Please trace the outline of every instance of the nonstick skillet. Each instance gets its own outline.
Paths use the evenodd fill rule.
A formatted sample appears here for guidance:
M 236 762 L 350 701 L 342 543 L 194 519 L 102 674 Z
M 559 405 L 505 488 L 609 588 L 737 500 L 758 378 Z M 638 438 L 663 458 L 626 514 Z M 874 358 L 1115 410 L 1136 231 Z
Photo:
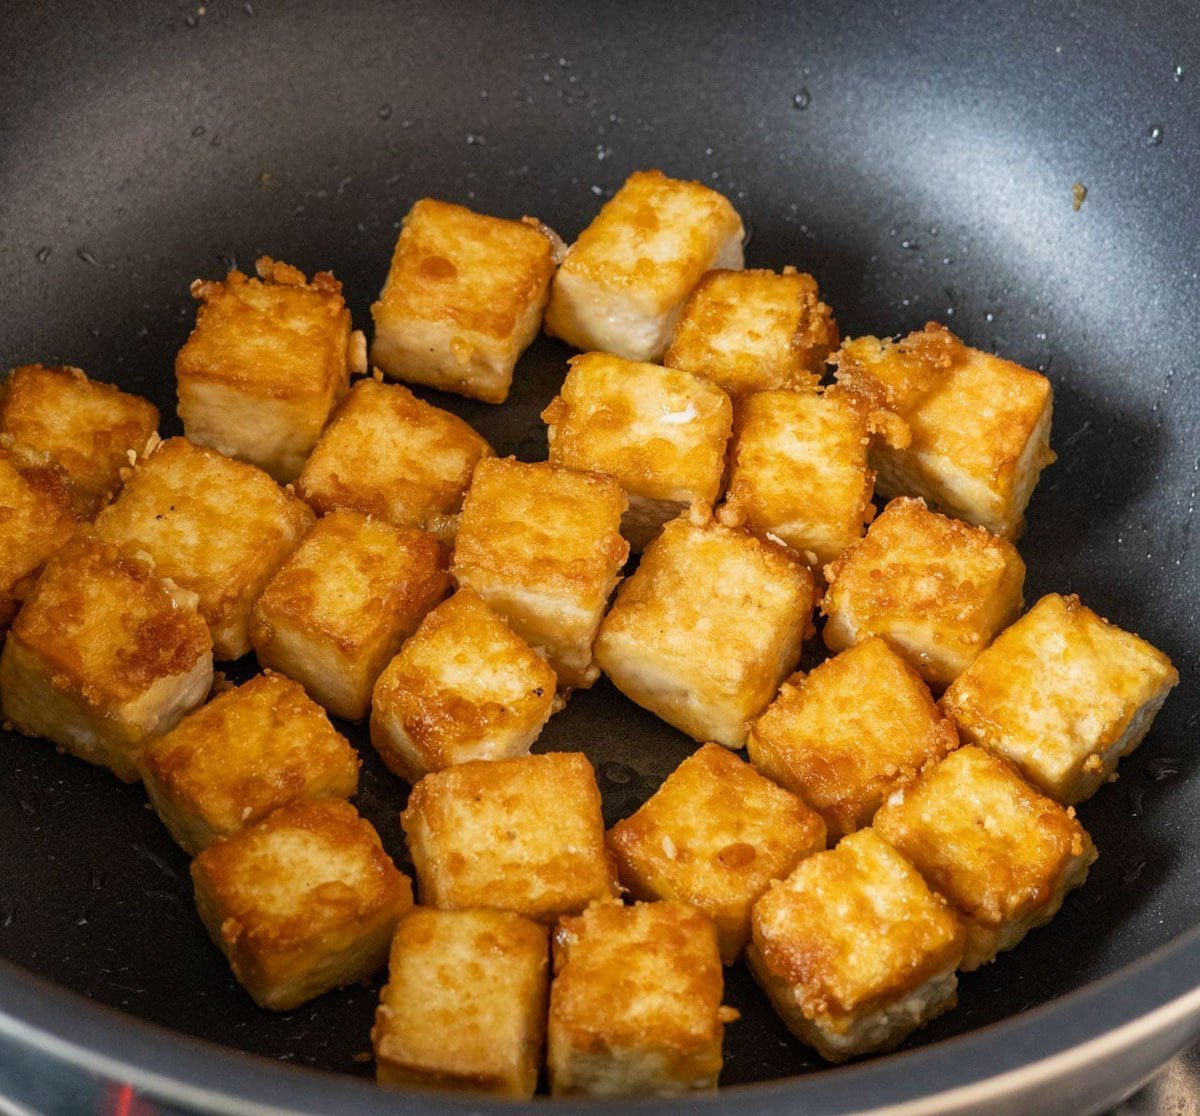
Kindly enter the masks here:
M 172 361 L 193 320 L 188 284 L 268 252 L 310 271 L 329 267 L 345 284 L 357 324 L 366 327 L 401 216 L 416 197 L 432 194 L 502 215 L 536 214 L 570 240 L 631 169 L 654 166 L 722 189 L 749 221 L 751 265 L 795 265 L 816 275 L 846 334 L 903 332 L 940 319 L 970 342 L 1045 371 L 1055 383 L 1057 465 L 1046 473 L 1029 511 L 1027 598 L 1066 590 L 1167 650 L 1184 677 L 1144 746 L 1080 813 L 1102 853 L 1090 879 L 1049 927 L 961 984 L 960 1005 L 890 1057 L 828 1071 L 786 1033 L 740 966 L 729 973 L 729 998 L 744 1018 L 728 1030 L 723 1092 L 644 1110 L 1084 1112 L 1115 1100 L 1200 1031 L 1200 774 L 1195 757 L 1200 580 L 1192 539 L 1200 471 L 1200 14 L 1192 3 L 1023 3 L 560 4 L 192 2 L 58 3 L 6 0 L 0 10 L 0 361 L 68 362 L 148 396 L 173 417 Z M 185 863 L 139 792 L 38 742 L 3 735 L 0 759 L 0 1094 L 40 1111 L 479 1112 L 470 1102 L 373 1089 L 365 1059 L 376 988 L 351 988 L 279 1017 L 256 1010 L 205 937 L 190 900 Z M 600 683 L 550 722 L 538 749 L 583 749 L 597 765 L 609 823 L 635 809 L 692 744 Z M 511 401 L 501 408 L 430 395 L 474 423 L 501 452 L 537 460 L 546 448 L 538 413 L 560 384 L 568 349 L 541 338 L 520 364 Z M 403 787 L 376 763 L 360 727 L 340 725 L 364 751 L 362 806 L 399 859 Z

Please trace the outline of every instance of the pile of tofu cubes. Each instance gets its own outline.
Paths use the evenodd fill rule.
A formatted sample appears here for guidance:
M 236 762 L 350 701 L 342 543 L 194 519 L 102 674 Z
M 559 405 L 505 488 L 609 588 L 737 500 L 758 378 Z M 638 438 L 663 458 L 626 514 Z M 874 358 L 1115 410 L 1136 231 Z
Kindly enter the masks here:
M 6 723 L 143 786 L 173 837 L 191 857 L 197 909 L 237 978 L 262 1007 L 282 1011 L 389 966 L 372 1035 L 379 1081 L 531 1096 L 545 1062 L 553 1094 L 678 1092 L 715 1086 L 722 1065 L 723 967 L 744 958 L 789 1029 L 831 1061 L 888 1049 L 956 1002 L 957 972 L 981 966 L 1053 916 L 1097 855 L 1074 811 L 1141 741 L 1177 676 L 1165 654 L 1058 593 L 1023 611 L 1022 515 L 1049 451 L 1052 387 L 1043 376 L 969 347 L 937 324 L 900 339 L 842 338 L 813 278 L 794 270 L 743 270 L 741 218 L 718 192 L 653 171 L 634 173 L 569 248 L 536 219 L 505 220 L 426 198 L 408 212 L 378 301 L 369 356 L 335 279 L 262 258 L 255 275 L 196 282 L 197 324 L 175 363 L 184 436 L 159 440 L 156 408 L 71 368 L 17 367 L 0 395 L 0 703 Z M 603 672 L 622 693 L 700 744 L 640 809 L 605 832 L 596 777 L 582 752 L 529 753 L 548 718 Z M 470 425 L 396 381 L 503 403 L 519 356 L 542 328 L 579 350 L 546 411 L 548 461 L 502 459 Z M 363 720 L 385 766 L 412 787 L 402 819 L 418 893 L 353 806 L 360 758 L 328 717 Z M 818 608 L 831 657 L 807 674 L 795 671 Z M 263 671 L 238 687 L 214 677 L 213 663 L 254 653 Z

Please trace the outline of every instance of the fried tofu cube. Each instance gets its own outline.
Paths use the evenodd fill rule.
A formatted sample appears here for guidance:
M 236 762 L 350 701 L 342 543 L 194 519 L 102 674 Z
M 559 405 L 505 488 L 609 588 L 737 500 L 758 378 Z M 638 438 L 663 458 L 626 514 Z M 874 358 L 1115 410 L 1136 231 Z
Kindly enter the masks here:
M 346 739 L 333 728 L 323 710 L 309 699 L 298 683 L 269 671 L 223 693 L 183 718 L 174 729 L 151 742 L 139 759 L 139 767 L 150 801 L 175 840 L 193 857 L 216 840 L 256 823 L 277 808 L 299 801 L 326 798 L 348 798 L 357 792 L 360 760 Z
M 705 914 L 685 904 L 667 901 L 624 906 L 613 903 L 594 903 L 580 916 L 562 919 L 553 939 L 554 970 L 548 1026 L 548 1062 L 551 1092 L 557 1096 L 584 1095 L 612 1097 L 646 1094 L 673 1095 L 714 1088 L 723 1063 L 722 1048 L 725 1024 L 737 1018 L 737 1013 L 722 1006 L 723 972 L 713 923 Z
M 799 659 L 802 642 L 810 634 L 814 592 L 810 572 L 790 550 L 716 522 L 699 506 L 668 524 L 645 552 L 637 571 L 624 582 L 595 642 L 598 663 L 615 685 L 630 698 L 698 741 L 714 741 L 731 748 L 744 747 L 749 722 L 764 710 Z
M 1000 635 L 951 686 L 942 698 L 942 707 L 955 719 L 964 738 L 1010 760 L 1043 793 L 1068 806 L 1090 797 L 1115 771 L 1118 761 L 1138 747 L 1179 676 L 1167 656 L 1137 636 L 1113 626 L 1082 604 L 1078 597 L 1049 594 Z
M 874 636 L 822 663 L 807 675 L 795 674 L 749 731 L 748 754 L 753 765 L 771 780 L 793 792 L 821 815 L 833 840 L 867 826 L 887 796 L 959 745 L 954 723 L 940 712 L 920 675 L 880 638 Z
M 366 371 L 363 335 L 351 332 L 351 315 L 342 296 L 342 285 L 328 272 L 318 272 L 310 283 L 298 268 L 262 257 L 256 262 L 257 279 L 232 269 L 224 281 L 195 281 L 190 288 L 199 305 L 195 327 L 175 360 L 179 413 L 188 439 L 264 469 L 282 484 L 296 478 L 338 400 L 348 391 L 350 371 Z
M 156 576 L 150 562 L 123 555 L 84 529 L 54 553 L 17 616 L 0 655 L 0 709 L 4 720 L 26 735 L 45 737 L 78 758 L 108 768 L 127 783 L 139 780 L 137 760 L 150 738 L 172 729 L 183 715 L 203 701 L 213 681 L 211 642 L 193 596 Z
M 545 322 L 545 331 L 580 349 L 613 353 L 635 361 L 657 361 L 665 351 L 688 296 L 706 272 L 713 268 L 742 268 L 744 230 L 740 218 L 727 198 L 697 182 L 675 180 L 653 170 L 634 172 L 571 246 L 553 281 Z
M 34 364 L 15 368 L 0 390 L 0 434 L 50 456 L 67 474 L 75 492 L 89 514 L 120 487 L 122 470 L 128 468 L 130 452 L 141 453 L 158 428 L 159 410 L 146 399 L 121 391 L 113 385 L 91 380 L 81 369 L 68 366 L 50 367 Z
M 430 612 L 381 674 L 372 692 L 370 738 L 388 769 L 413 784 L 429 772 L 471 760 L 509 759 L 527 753 L 554 709 L 556 682 L 554 671 L 473 590 L 463 588 Z
M 486 458 L 477 464 L 461 513 L 451 570 L 458 585 L 472 589 L 553 667 L 562 688 L 589 687 L 600 672 L 593 659 L 593 645 L 606 606 L 630 550 L 620 534 L 620 522 L 628 503 L 618 483 L 609 477 L 536 463 Z
M 876 443 L 871 457 L 880 494 L 921 496 L 939 510 L 982 526 L 1006 538 L 1016 538 L 1024 526 L 1024 512 L 1042 469 L 1056 460 L 1049 446 L 1053 391 L 1046 377 L 1003 359 L 966 346 L 942 326 L 933 323 L 897 342 L 868 336 L 846 342 L 834 358 L 838 381 L 899 415 L 908 428 L 907 444 Z
M 426 775 L 413 789 L 401 819 L 419 883 L 421 904 L 444 909 L 482 908 L 508 910 L 550 924 L 560 915 L 578 913 L 592 900 L 615 896 L 615 879 L 605 849 L 600 797 L 591 765 L 582 753 L 550 753 L 493 761 L 471 761 Z
M 384 967 L 396 925 L 413 906 L 411 882 L 389 859 L 374 828 L 342 799 L 304 801 L 276 810 L 261 821 L 209 846 L 192 861 L 191 872 L 198 912 L 215 945 L 226 955 L 234 975 L 260 1007 L 286 1012 L 334 988 L 362 980 Z
M 668 899 L 688 903 L 709 915 L 715 923 L 723 963 L 733 964 L 750 936 L 750 910 L 772 881 L 786 877 L 801 859 L 826 847 L 826 830 L 823 821 L 796 796 L 775 785 L 721 745 L 707 744 L 681 763 L 638 811 L 609 830 L 606 840 L 623 886 L 637 899 Z
M 819 299 L 816 280 L 787 266 L 779 273 L 767 270 L 713 270 L 704 275 L 687 300 L 663 360 L 666 365 L 699 373 L 712 379 L 733 396 L 780 389 L 815 390 L 830 352 L 838 346 L 839 332 L 830 307 Z
M 877 634 L 914 666 L 931 686 L 944 689 L 1021 612 L 1025 565 L 1013 545 L 983 529 L 931 512 L 920 499 L 893 498 L 863 537 L 824 570 L 830 584 L 820 607 L 827 618 L 823 633 L 826 645 L 835 653 Z
M 830 1062 L 894 1048 L 919 1027 L 957 1004 L 957 969 L 963 953 L 964 933 L 961 923 L 942 897 L 932 892 L 915 869 L 870 828 L 845 837 L 834 849 L 805 859 L 787 879 L 774 885 L 755 905 L 752 915 L 752 941 L 746 952 L 753 973 L 791 1032 Z
M 117 500 L 101 511 L 95 522 L 97 534 L 131 554 L 149 554 L 159 575 L 198 595 L 200 613 L 209 625 L 215 657 L 233 660 L 250 651 L 249 626 L 251 608 L 266 584 L 314 519 L 312 511 L 289 490 L 281 488 L 262 470 L 177 437 L 163 442 L 136 466 Z
M 511 912 L 484 910 L 444 911 L 418 907 L 401 920 L 391 947 L 389 983 L 383 990 L 371 1034 L 379 1083 L 466 1091 L 525 1099 L 532 1097 L 536 1087 L 546 1020 L 548 981 L 548 929 Z
M 559 394 L 541 414 L 548 427 L 549 459 L 553 465 L 607 474 L 619 480 L 630 502 L 621 529 L 635 550 L 640 551 L 669 519 L 697 500 L 712 504 L 720 494 L 725 464 L 725 450 L 732 424 L 732 405 L 723 391 L 704 377 L 603 353 L 588 353 L 574 357 Z
M 537 335 L 554 271 L 554 242 L 534 218 L 517 221 L 482 215 L 457 205 L 427 198 L 417 201 L 405 217 L 382 292 L 371 309 L 376 329 L 370 359 L 389 377 L 434 387 L 491 403 L 502 403 L 507 398 L 517 358 Z
M 391 658 L 445 593 L 449 583 L 446 548 L 434 536 L 414 528 L 400 527 L 350 511 L 336 511 L 318 520 L 269 582 L 253 608 L 249 635 L 259 662 L 301 682 L 314 699 L 335 715 L 352 720 L 365 717 L 375 682 Z

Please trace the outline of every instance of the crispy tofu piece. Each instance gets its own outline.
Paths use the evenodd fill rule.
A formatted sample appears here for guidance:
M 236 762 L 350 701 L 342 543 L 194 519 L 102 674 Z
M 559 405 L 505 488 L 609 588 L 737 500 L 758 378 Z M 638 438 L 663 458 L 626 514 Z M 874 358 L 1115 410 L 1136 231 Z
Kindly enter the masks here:
M 417 201 L 406 216 L 379 299 L 371 308 L 376 329 L 370 359 L 390 377 L 434 387 L 491 403 L 503 403 L 509 392 L 517 359 L 537 334 L 554 270 L 554 242 L 534 218 L 513 221 L 479 214 L 457 205 L 427 198 Z
M 350 371 L 365 371 L 363 335 L 351 332 L 351 315 L 342 296 L 342 285 L 328 272 L 318 272 L 310 283 L 298 268 L 262 256 L 256 263 L 257 279 L 232 269 L 224 281 L 195 280 L 190 290 L 199 303 L 196 325 L 175 361 L 179 413 L 188 439 L 264 469 L 282 484 L 295 479 L 338 401 L 348 390 Z
M 697 500 L 713 505 L 720 493 L 732 420 L 731 402 L 722 390 L 704 377 L 603 353 L 587 353 L 574 357 L 559 394 L 541 414 L 548 427 L 549 461 L 557 466 L 608 474 L 619 480 L 630 502 L 621 529 L 635 550 L 641 550 L 668 520 Z
M 961 916 L 968 935 L 962 968 L 969 971 L 991 960 L 998 952 L 1012 948 L 1032 929 L 1048 922 L 1059 909 L 1068 891 L 1083 884 L 1097 851 L 1073 813 L 1029 787 L 1008 762 L 972 745 L 965 745 L 928 770 L 920 779 L 894 792 L 875 817 L 874 830 L 912 862 L 933 889 L 944 895 Z
M 1013 544 L 986 531 L 930 511 L 920 499 L 894 498 L 861 538 L 824 570 L 830 584 L 820 607 L 827 618 L 823 633 L 826 646 L 837 652 L 878 634 L 912 664 L 932 687 L 943 688 L 966 669 L 991 640 L 1021 612 L 1025 566 Z
M 897 342 L 868 336 L 845 342 L 834 358 L 838 381 L 899 415 L 909 430 L 907 444 L 876 443 L 871 456 L 880 494 L 921 496 L 939 510 L 982 526 L 1006 538 L 1016 538 L 1024 526 L 1023 514 L 1042 470 L 1056 459 L 1049 446 L 1053 389 L 1045 377 L 1006 360 L 966 346 L 942 326 L 933 323 Z
M 486 441 L 458 416 L 419 400 L 403 385 L 386 385 L 369 378 L 356 382 L 320 439 L 297 482 L 297 491 L 321 515 L 341 508 L 360 512 L 402 526 L 420 527 L 448 539 L 477 461 L 494 453 Z
M 637 899 L 668 899 L 688 903 L 709 915 L 715 923 L 723 963 L 732 965 L 750 937 L 750 909 L 772 881 L 786 877 L 801 859 L 826 847 L 826 829 L 822 819 L 794 795 L 772 783 L 721 745 L 707 744 L 681 763 L 638 811 L 609 830 L 606 840 L 623 886 Z
M 831 657 L 807 675 L 797 673 L 785 683 L 776 699 L 751 728 L 747 744 L 751 763 L 768 778 L 793 792 L 821 815 L 833 840 L 867 826 L 886 797 L 959 745 L 954 723 L 940 712 L 920 675 L 877 636 Z
M 199 611 L 209 626 L 217 659 L 236 659 L 250 650 L 249 625 L 251 608 L 266 584 L 314 519 L 312 511 L 288 489 L 281 488 L 262 470 L 177 437 L 161 443 L 137 465 L 117 500 L 101 511 L 95 522 L 97 533 L 129 554 L 149 554 L 158 573 L 199 596 Z
M 664 353 L 689 294 L 711 268 L 742 268 L 744 230 L 740 218 L 727 198 L 697 182 L 675 180 L 653 170 L 634 172 L 571 246 L 553 281 L 545 322 L 545 331 L 580 349 L 610 352 L 635 361 L 658 360 Z
M 737 1018 L 737 1012 L 722 1006 L 723 974 L 714 925 L 705 914 L 683 903 L 667 901 L 624 906 L 613 903 L 594 903 L 580 916 L 562 919 L 553 939 L 554 970 L 548 1027 L 548 1061 L 551 1092 L 556 1096 L 585 1095 L 612 1097 L 646 1094 L 681 1094 L 715 1087 L 723 1062 L 722 1047 L 725 1024 Z
M 687 300 L 663 360 L 667 366 L 699 373 L 712 379 L 733 396 L 778 389 L 815 390 L 830 352 L 838 346 L 839 333 L 831 308 L 819 299 L 816 280 L 787 266 L 779 273 L 767 270 L 713 270 L 704 275 Z
M 139 768 L 152 805 L 176 841 L 193 857 L 216 840 L 257 822 L 275 809 L 300 801 L 324 798 L 348 798 L 357 792 L 360 761 L 354 749 L 331 725 L 323 710 L 311 701 L 298 683 L 269 671 L 219 695 L 187 716 L 171 731 L 152 741 L 139 758 Z
M 746 950 L 752 971 L 790 1031 L 830 1062 L 895 1048 L 913 1031 L 957 1004 L 957 968 L 963 953 L 965 931 L 942 897 L 931 891 L 916 870 L 870 828 L 845 837 L 835 849 L 804 859 L 788 879 L 774 885 L 755 905 L 752 916 L 752 941 Z
M 214 943 L 227 956 L 234 975 L 260 1007 L 286 1012 L 334 988 L 362 980 L 384 967 L 398 920 L 413 907 L 411 882 L 393 865 L 373 827 L 348 803 L 335 798 L 299 802 L 275 811 L 261 821 L 207 847 L 192 863 L 191 872 L 198 912 Z
M 624 582 L 595 642 L 598 663 L 616 686 L 628 697 L 698 741 L 713 741 L 735 749 L 744 746 L 749 722 L 765 708 L 798 661 L 803 640 L 810 634 L 814 592 L 811 574 L 790 550 L 714 521 L 699 504 L 692 511 L 667 524 L 646 551 L 636 572 Z
M 444 909 L 482 908 L 508 910 L 550 924 L 560 915 L 578 913 L 592 900 L 615 896 L 615 878 L 605 850 L 599 793 L 591 765 L 582 753 L 550 753 L 493 761 L 471 761 L 429 774 L 414 787 L 401 819 L 419 882 L 421 904 Z
M 463 588 L 428 614 L 380 675 L 371 698 L 370 740 L 390 770 L 414 784 L 429 772 L 471 760 L 508 759 L 527 753 L 554 709 L 556 681 L 553 669 L 471 590 Z
M 51 367 L 35 364 L 16 367 L 0 389 L 0 434 L 50 456 L 67 473 L 73 489 L 89 515 L 120 487 L 122 470 L 128 467 L 130 452 L 141 453 L 157 430 L 159 419 L 158 409 L 146 399 L 121 391 L 113 385 L 90 380 L 81 369 L 69 366 Z
M 477 465 L 462 509 L 451 569 L 458 585 L 471 588 L 553 667 L 562 688 L 589 687 L 600 672 L 593 660 L 593 644 L 606 606 L 630 550 L 620 534 L 620 522 L 628 503 L 618 483 L 609 477 L 536 463 L 484 458 Z
M 109 768 L 126 783 L 139 780 L 138 757 L 151 738 L 172 729 L 183 715 L 203 701 L 212 683 L 212 651 L 207 627 L 197 611 L 195 597 L 156 576 L 149 562 L 125 556 L 84 529 L 54 553 L 15 620 L 0 655 L 0 709 L 4 720 L 26 735 L 45 737 L 76 757 Z
M 389 982 L 382 992 L 372 1033 L 379 1083 L 467 1091 L 529 1100 L 535 1091 L 545 1029 L 548 982 L 548 929 L 511 912 L 484 910 L 444 911 L 414 907 L 400 923 L 391 948 Z
M 449 583 L 446 547 L 432 535 L 414 528 L 400 527 L 350 511 L 334 511 L 316 522 L 267 585 L 253 608 L 249 632 L 259 662 L 301 682 L 311 697 L 337 716 L 356 720 L 366 715 L 375 682 L 391 658 L 445 593 Z
M 1077 597 L 1049 594 L 997 638 L 943 695 L 942 706 L 956 721 L 964 738 L 1010 760 L 1037 789 L 1068 806 L 1090 797 L 1115 771 L 1118 760 L 1138 747 L 1179 676 L 1167 656 L 1137 636 L 1113 626 L 1084 606 Z

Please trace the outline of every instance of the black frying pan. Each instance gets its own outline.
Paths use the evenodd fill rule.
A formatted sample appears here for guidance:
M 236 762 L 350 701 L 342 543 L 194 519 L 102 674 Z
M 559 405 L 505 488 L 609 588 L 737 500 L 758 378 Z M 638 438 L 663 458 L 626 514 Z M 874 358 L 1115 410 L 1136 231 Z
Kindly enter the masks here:
M 281 3 L 277 0 L 63 4 L 5 0 L 0 12 L 0 245 L 4 281 L 0 361 L 70 362 L 149 397 L 173 417 L 172 361 L 193 320 L 187 283 L 268 252 L 310 270 L 330 267 L 345 284 L 357 324 L 366 327 L 401 216 L 418 195 L 437 195 L 501 215 L 535 214 L 570 239 L 631 169 L 655 166 L 723 189 L 748 220 L 750 265 L 794 264 L 817 275 L 845 333 L 905 331 L 939 318 L 970 342 L 1046 371 L 1056 384 L 1055 465 L 1036 492 L 1024 541 L 1030 601 L 1047 590 L 1078 591 L 1092 607 L 1168 650 L 1184 677 L 1143 748 L 1081 813 L 1102 853 L 1090 880 L 1049 927 L 961 984 L 960 1004 L 892 1057 L 828 1072 L 781 1027 L 741 966 L 729 973 L 729 998 L 744 1018 L 728 1030 L 723 1094 L 712 1103 L 762 1111 L 856 1110 L 983 1082 L 983 1092 L 944 1094 L 938 1108 L 1082 1110 L 1113 1097 L 1188 1040 L 1200 1006 L 1200 858 L 1194 742 L 1200 579 L 1191 547 L 1199 469 L 1200 305 L 1200 16 L 1192 3 L 869 4 L 660 4 Z M 281 1017 L 256 1010 L 205 937 L 191 904 L 185 861 L 136 790 L 36 742 L 5 735 L 0 743 L 0 954 L 18 968 L 0 967 L 0 1085 L 12 1096 L 53 1112 L 103 1103 L 138 1112 L 130 1096 L 171 1096 L 179 1106 L 272 1104 L 291 1111 L 428 1111 L 435 1101 L 360 1087 L 376 988 L 343 990 Z M 539 749 L 584 749 L 598 767 L 609 822 L 633 810 L 692 745 L 602 682 L 550 722 Z M 562 381 L 567 348 L 542 338 L 521 363 L 511 401 L 501 408 L 430 395 L 469 419 L 502 451 L 537 460 L 546 448 L 538 413 Z M 405 794 L 366 749 L 361 805 L 398 859 L 406 860 L 397 820 Z M 1071 208 L 1074 182 L 1088 188 L 1081 211 Z M 134 1095 L 103 1082 L 135 1081 Z

